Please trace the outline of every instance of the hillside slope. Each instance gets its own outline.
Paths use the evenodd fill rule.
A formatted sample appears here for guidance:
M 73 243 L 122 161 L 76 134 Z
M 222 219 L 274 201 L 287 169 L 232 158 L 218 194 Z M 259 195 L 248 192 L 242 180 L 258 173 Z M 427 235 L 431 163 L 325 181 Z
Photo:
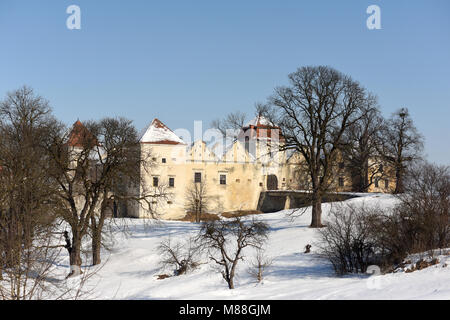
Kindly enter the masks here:
M 275 259 L 262 284 L 256 284 L 254 280 L 247 272 L 250 258 L 240 263 L 236 289 L 229 290 L 220 274 L 215 271 L 212 264 L 205 264 L 191 274 L 159 280 L 155 276 L 169 271 L 160 269 L 158 264 L 159 256 L 156 249 L 160 241 L 170 234 L 173 240 L 186 239 L 198 231 L 198 225 L 186 222 L 165 221 L 147 228 L 142 220 L 129 220 L 130 235 L 117 234 L 114 249 L 108 253 L 104 253 L 106 263 L 90 283 L 96 285 L 94 297 L 101 299 L 450 299 L 450 268 L 443 268 L 442 263 L 450 261 L 450 257 L 441 257 L 441 264 L 419 271 L 411 273 L 398 273 L 372 277 L 365 275 L 356 275 L 337 277 L 328 261 L 320 257 L 315 250 L 318 239 L 317 230 L 308 228 L 311 214 L 310 208 L 300 217 L 292 221 L 286 215 L 287 211 L 266 214 L 259 216 L 270 225 L 271 230 L 266 253 Z M 375 194 L 349 200 L 349 202 L 385 207 L 394 205 L 396 201 L 394 196 Z M 313 244 L 311 254 L 303 254 L 305 244 Z M 324 221 L 333 204 L 324 204 Z M 255 253 L 250 248 L 246 253 L 250 256 Z

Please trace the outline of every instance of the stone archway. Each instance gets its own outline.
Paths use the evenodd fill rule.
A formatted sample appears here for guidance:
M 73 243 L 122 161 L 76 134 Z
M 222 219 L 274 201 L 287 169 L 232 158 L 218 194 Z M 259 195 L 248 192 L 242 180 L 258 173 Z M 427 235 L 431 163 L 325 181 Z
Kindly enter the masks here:
M 267 190 L 278 190 L 278 181 L 277 176 L 272 174 L 267 176 Z

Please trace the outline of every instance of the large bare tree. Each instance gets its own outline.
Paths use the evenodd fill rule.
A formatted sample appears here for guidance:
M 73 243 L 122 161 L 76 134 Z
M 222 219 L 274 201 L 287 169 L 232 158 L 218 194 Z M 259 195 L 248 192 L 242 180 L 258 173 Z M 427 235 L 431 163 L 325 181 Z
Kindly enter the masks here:
M 166 196 L 160 189 L 154 190 L 147 190 L 141 186 L 140 170 L 148 170 L 151 165 L 149 153 L 142 153 L 136 131 L 129 120 L 123 119 L 106 118 L 100 121 L 89 121 L 84 124 L 77 121 L 71 131 L 61 132 L 56 132 L 47 147 L 52 167 L 50 173 L 59 186 L 58 195 L 65 205 L 60 211 L 60 217 L 70 226 L 71 236 L 66 232 L 66 248 L 70 254 L 71 275 L 78 275 L 81 271 L 81 250 L 82 240 L 89 235 L 92 240 L 93 265 L 101 263 L 100 251 L 106 218 L 111 214 L 114 201 L 124 203 L 134 201 L 147 206 L 148 211 L 156 218 L 153 202 Z
M 98 122 L 89 122 L 87 126 L 92 134 L 94 133 L 98 142 L 98 147 L 96 147 L 95 180 L 99 187 L 101 201 L 100 208 L 96 214 L 91 215 L 90 235 L 92 240 L 93 265 L 101 264 L 100 250 L 102 245 L 102 236 L 107 218 L 114 214 L 118 207 L 127 208 L 131 205 L 142 205 L 147 210 L 149 217 L 155 219 L 159 217 L 155 204 L 167 199 L 170 195 L 164 185 L 156 188 L 148 188 L 142 184 L 142 171 L 148 171 L 155 165 L 150 156 L 150 152 L 141 151 L 138 134 L 131 121 L 123 118 L 105 118 Z M 121 215 L 127 215 L 123 211 Z
M 40 298 L 50 290 L 51 285 L 47 279 L 57 260 L 59 250 L 55 210 L 58 206 L 58 200 L 55 196 L 56 187 L 49 178 L 48 173 L 49 168 L 48 159 L 42 147 L 53 127 L 58 125 L 55 119 L 51 116 L 51 110 L 47 101 L 34 93 L 30 87 L 23 87 L 15 91 L 8 93 L 6 99 L 0 103 L 0 299 L 13 299 L 18 300 Z
M 276 88 L 274 95 L 270 98 L 269 102 L 272 107 L 272 113 L 268 117 L 275 123 L 280 126 L 284 140 L 280 142 L 281 150 L 293 149 L 300 153 L 304 159 L 310 177 L 312 189 L 311 197 L 312 211 L 311 227 L 322 227 L 321 215 L 322 211 L 322 198 L 334 183 L 332 174 L 337 165 L 339 150 L 343 149 L 344 135 L 345 131 L 361 118 L 361 108 L 366 104 L 367 94 L 365 89 L 360 86 L 356 81 L 332 68 L 325 66 L 310 66 L 301 68 L 289 75 L 290 85 Z
M 404 193 L 404 178 L 408 168 L 414 161 L 421 159 L 421 155 L 423 148 L 423 138 L 415 126 L 407 108 L 402 108 L 397 111 L 388 119 L 383 127 L 380 149 L 380 152 L 383 158 L 388 164 L 394 168 L 395 174 L 395 189 L 394 193 Z
M 383 176 L 385 172 L 383 164 L 383 160 L 378 151 L 380 143 L 380 132 L 384 120 L 381 115 L 377 105 L 377 97 L 369 95 L 366 100 L 365 105 L 362 106 L 362 115 L 360 120 L 351 125 L 344 133 L 344 147 L 342 150 L 342 159 L 345 166 L 346 172 L 349 172 L 352 178 L 352 190 L 356 192 L 368 192 L 370 186 L 374 183 L 375 179 Z

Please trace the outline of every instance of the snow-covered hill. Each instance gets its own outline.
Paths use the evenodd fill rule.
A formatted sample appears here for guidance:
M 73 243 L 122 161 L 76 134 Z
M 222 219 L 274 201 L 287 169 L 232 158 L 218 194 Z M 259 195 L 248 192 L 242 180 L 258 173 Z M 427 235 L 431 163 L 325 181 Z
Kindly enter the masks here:
M 266 253 L 275 259 L 262 284 L 258 284 L 247 272 L 249 265 L 248 259 L 240 263 L 235 290 L 229 290 L 221 275 L 216 272 L 211 264 L 205 264 L 191 274 L 157 280 L 156 275 L 168 272 L 160 269 L 158 253 L 156 249 L 161 240 L 170 235 L 173 240 L 186 239 L 198 232 L 198 225 L 187 222 L 163 221 L 148 228 L 143 220 L 129 220 L 129 236 L 117 233 L 115 246 L 111 252 L 104 254 L 105 264 L 90 282 L 96 285 L 93 297 L 103 299 L 450 299 L 450 268 L 441 267 L 443 263 L 450 264 L 450 257 L 441 257 L 441 264 L 411 273 L 402 272 L 378 276 L 356 275 L 337 277 L 328 261 L 317 255 L 315 244 L 318 240 L 317 230 L 308 228 L 310 221 L 311 211 L 307 210 L 302 216 L 292 221 L 286 215 L 287 211 L 266 214 L 258 216 L 270 225 L 271 230 Z M 395 205 L 396 199 L 389 195 L 375 194 L 349 200 L 351 202 L 384 207 Z M 323 204 L 324 221 L 332 204 Z M 306 244 L 313 244 L 310 254 L 303 253 Z M 253 255 L 252 249 L 247 249 L 247 255 Z

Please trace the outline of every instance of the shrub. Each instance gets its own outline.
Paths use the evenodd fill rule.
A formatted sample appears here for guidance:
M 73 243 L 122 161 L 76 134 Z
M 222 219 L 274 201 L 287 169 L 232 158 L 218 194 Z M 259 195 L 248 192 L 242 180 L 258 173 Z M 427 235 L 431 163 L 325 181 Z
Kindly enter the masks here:
M 332 263 L 336 272 L 340 274 L 355 272 L 365 272 L 369 264 L 376 264 L 384 270 L 402 262 L 408 254 L 444 249 L 450 246 L 450 221 L 449 215 L 450 193 L 450 175 L 448 167 L 423 163 L 411 169 L 405 183 L 405 193 L 399 196 L 400 203 L 390 211 L 377 209 L 369 209 L 362 206 L 352 206 L 344 203 L 333 207 L 326 228 L 319 230 L 322 240 L 322 252 Z
M 366 272 L 367 267 L 377 261 L 376 250 L 376 244 L 373 238 L 371 229 L 372 223 L 376 216 L 374 212 L 362 206 L 355 206 L 344 203 L 333 207 L 327 220 L 327 227 L 319 230 L 322 241 L 320 247 L 321 251 L 329 260 L 332 264 L 337 274 L 355 273 L 360 272 Z
M 183 244 L 179 242 L 175 243 L 172 242 L 170 237 L 167 239 L 162 241 L 159 246 L 158 250 L 161 256 L 161 264 L 165 267 L 173 267 L 175 276 L 177 276 L 188 273 L 188 272 L 197 268 L 200 264 L 198 260 L 199 252 L 199 247 L 195 246 L 192 237 L 187 242 Z
M 408 254 L 416 253 L 446 248 L 450 245 L 449 205 L 450 201 L 450 176 L 448 167 L 439 166 L 424 163 L 417 166 L 410 171 L 405 184 L 406 192 L 399 196 L 400 202 L 393 210 L 392 214 L 383 216 L 378 223 L 374 225 L 374 234 L 379 247 L 387 256 L 391 262 L 398 263 Z

